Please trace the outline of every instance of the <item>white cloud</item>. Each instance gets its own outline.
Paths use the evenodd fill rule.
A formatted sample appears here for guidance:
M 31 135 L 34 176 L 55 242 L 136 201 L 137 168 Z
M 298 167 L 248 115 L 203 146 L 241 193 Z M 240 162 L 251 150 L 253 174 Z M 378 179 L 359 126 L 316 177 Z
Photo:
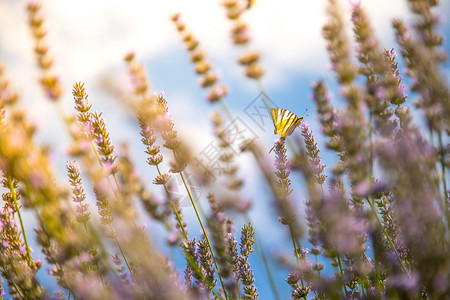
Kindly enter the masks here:
M 49 33 L 51 52 L 56 58 L 55 66 L 65 77 L 72 76 L 91 80 L 111 64 L 120 64 L 124 53 L 131 49 L 143 56 L 155 56 L 174 47 L 182 47 L 173 24 L 170 20 L 170 15 L 177 11 L 182 12 L 184 20 L 194 32 L 210 55 L 234 62 L 236 51 L 231 51 L 229 28 L 231 24 L 225 17 L 225 12 L 219 1 L 202 0 L 188 1 L 177 0 L 173 1 L 91 1 L 87 0 L 71 1 L 54 1 L 44 1 L 42 10 Z M 301 72 L 323 71 L 327 64 L 323 40 L 321 36 L 321 28 L 325 21 L 325 13 L 324 1 L 299 1 L 289 0 L 281 1 L 259 0 L 247 14 L 246 18 L 249 23 L 254 42 L 250 47 L 263 53 L 265 67 L 268 71 L 268 82 L 282 82 L 286 80 L 286 70 L 295 70 Z M 14 68 L 18 61 L 25 59 L 30 64 L 31 41 L 24 4 L 18 1 L 2 1 L 0 5 L 1 13 L 0 29 L 2 49 L 14 57 Z M 379 0 L 381 1 L 363 1 L 382 39 L 392 40 L 392 34 L 388 33 L 391 17 L 402 15 L 405 10 L 405 4 L 401 1 Z M 346 1 L 344 7 L 348 8 Z

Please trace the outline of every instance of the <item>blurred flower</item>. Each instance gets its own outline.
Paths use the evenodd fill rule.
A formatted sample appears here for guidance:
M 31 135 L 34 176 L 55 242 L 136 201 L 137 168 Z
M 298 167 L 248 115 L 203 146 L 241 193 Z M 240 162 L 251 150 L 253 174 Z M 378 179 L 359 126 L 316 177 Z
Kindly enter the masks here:
M 186 48 L 190 53 L 191 60 L 195 67 L 196 74 L 203 76 L 200 80 L 200 85 L 201 87 L 210 89 L 207 95 L 207 100 L 211 103 L 223 100 L 227 93 L 227 87 L 224 85 L 218 85 L 217 83 L 219 76 L 211 71 L 212 67 L 212 63 L 207 60 L 205 52 L 199 49 L 199 43 L 194 36 L 193 33 L 188 30 L 186 24 L 182 21 L 180 13 L 175 13 L 171 18 L 175 25 Z
M 79 165 L 74 161 L 68 161 L 66 167 L 68 174 L 70 182 L 73 188 L 72 191 L 73 195 L 72 200 L 77 203 L 76 207 L 77 217 L 77 221 L 83 223 L 89 221 L 90 217 L 90 214 L 88 209 L 89 205 L 83 201 L 86 199 L 86 195 L 82 186 L 82 180 L 80 174 L 81 173 Z
M 43 24 L 44 20 L 40 13 L 41 4 L 37 1 L 28 1 L 27 7 L 29 24 L 34 39 L 35 45 L 34 51 L 37 59 L 38 65 L 42 72 L 42 74 L 39 80 L 45 92 L 47 97 L 53 101 L 56 101 L 60 98 L 62 91 L 58 76 L 52 74 L 50 69 L 53 63 L 53 60 L 47 51 L 49 47 L 45 39 L 47 32 Z

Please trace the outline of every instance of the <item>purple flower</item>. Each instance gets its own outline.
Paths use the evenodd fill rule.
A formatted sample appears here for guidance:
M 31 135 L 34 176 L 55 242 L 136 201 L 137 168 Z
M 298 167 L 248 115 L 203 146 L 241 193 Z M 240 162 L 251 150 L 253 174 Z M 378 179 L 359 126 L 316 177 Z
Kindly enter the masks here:
M 312 133 L 307 122 L 303 122 L 301 126 L 301 132 L 304 139 L 306 145 L 307 153 L 310 163 L 310 170 L 315 176 L 316 181 L 320 184 L 323 184 L 327 176 L 320 176 L 324 170 L 326 166 L 322 164 L 321 158 L 319 155 L 320 150 L 319 149 Z

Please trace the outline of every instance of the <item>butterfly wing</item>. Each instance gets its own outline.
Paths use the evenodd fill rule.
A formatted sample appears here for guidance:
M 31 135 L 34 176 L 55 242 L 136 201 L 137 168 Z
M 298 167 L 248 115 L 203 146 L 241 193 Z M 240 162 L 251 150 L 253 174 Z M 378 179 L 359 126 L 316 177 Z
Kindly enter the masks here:
M 302 123 L 303 119 L 303 117 L 296 117 L 295 115 L 295 118 L 292 118 L 288 121 L 290 121 L 290 123 L 286 125 L 285 130 L 284 136 L 288 136 L 291 135 L 294 130 Z
M 282 109 L 278 108 L 273 108 L 272 110 L 271 108 L 271 113 L 274 126 L 274 133 L 277 134 L 277 124 L 281 123 L 280 122 L 280 118 L 281 112 Z

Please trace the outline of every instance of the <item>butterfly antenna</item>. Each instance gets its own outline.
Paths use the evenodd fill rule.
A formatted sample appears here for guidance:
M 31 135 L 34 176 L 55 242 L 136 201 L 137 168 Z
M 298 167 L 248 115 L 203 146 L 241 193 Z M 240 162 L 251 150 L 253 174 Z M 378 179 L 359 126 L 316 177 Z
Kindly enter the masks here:
M 306 112 L 304 112 L 302 117 L 306 117 L 304 116 L 308 117 L 310 115 L 306 114 L 308 110 L 307 108 L 305 111 Z

